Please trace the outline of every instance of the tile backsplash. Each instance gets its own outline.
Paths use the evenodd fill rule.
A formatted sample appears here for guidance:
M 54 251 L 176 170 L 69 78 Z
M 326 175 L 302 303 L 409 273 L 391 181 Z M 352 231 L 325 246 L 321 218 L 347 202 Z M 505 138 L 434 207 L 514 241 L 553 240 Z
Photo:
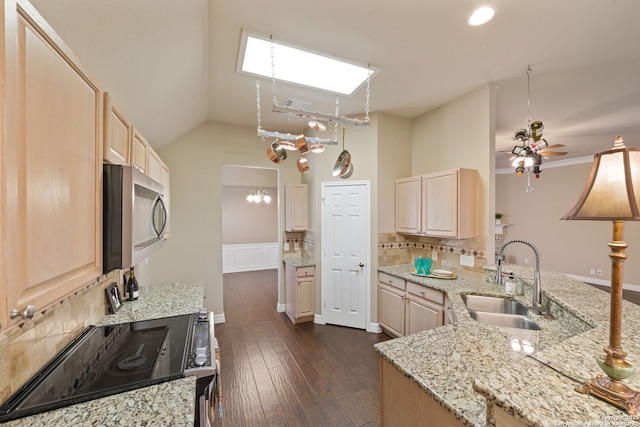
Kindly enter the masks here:
M 454 271 L 459 275 L 470 277 L 483 278 L 486 263 L 485 243 L 484 239 L 449 239 L 421 236 L 417 236 L 394 233 L 379 233 L 378 238 L 378 265 L 382 266 L 406 264 L 412 264 L 414 259 L 418 257 L 432 257 L 435 250 L 438 259 L 432 264 L 437 268 L 445 268 Z M 460 255 L 474 256 L 474 267 L 461 266 L 460 261 Z
M 285 255 L 295 255 L 306 259 L 313 260 L 315 256 L 315 232 L 307 230 L 303 232 L 284 232 L 282 254 Z
M 0 369 L 3 373 L 0 377 L 0 403 L 4 402 L 88 326 L 97 323 L 107 312 L 107 303 L 105 295 L 105 288 L 113 282 L 122 283 L 120 270 L 115 270 L 109 274 L 101 276 L 67 298 L 44 310 L 37 311 L 33 319 L 25 321 L 21 324 L 0 332 Z

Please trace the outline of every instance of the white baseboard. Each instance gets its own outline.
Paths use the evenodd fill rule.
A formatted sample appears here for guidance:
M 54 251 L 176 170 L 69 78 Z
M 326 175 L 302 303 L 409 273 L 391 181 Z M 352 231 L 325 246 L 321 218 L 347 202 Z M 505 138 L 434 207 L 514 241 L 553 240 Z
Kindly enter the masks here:
M 316 324 L 325 325 L 326 323 L 323 318 L 322 315 L 316 314 L 314 314 L 314 318 L 313 322 Z
M 276 308 L 278 313 L 284 313 L 286 309 L 286 305 L 284 304 L 277 303 L 277 307 Z
M 573 275 L 571 274 L 565 274 L 568 276 L 576 280 L 591 284 L 599 285 L 602 286 L 611 287 L 611 283 L 610 280 L 599 279 L 591 277 Z M 640 285 L 628 284 L 623 283 L 623 289 L 636 292 L 640 292 Z M 544 283 L 543 286 L 544 288 Z
M 214 314 L 214 324 L 223 323 L 225 323 L 225 316 L 224 312 L 220 314 Z
M 379 324 L 380 323 L 369 323 L 368 327 L 367 327 L 366 331 L 372 333 L 382 333 L 382 329 Z

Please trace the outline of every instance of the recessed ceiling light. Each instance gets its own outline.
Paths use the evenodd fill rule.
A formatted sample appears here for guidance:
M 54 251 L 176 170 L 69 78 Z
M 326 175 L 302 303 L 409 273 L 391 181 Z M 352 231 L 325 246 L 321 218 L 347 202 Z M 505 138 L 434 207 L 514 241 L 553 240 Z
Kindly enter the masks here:
M 267 36 L 243 31 L 237 71 L 271 78 L 274 73 L 275 79 L 344 95 L 351 95 L 365 83 L 369 74 L 374 75 L 379 70 L 373 67 L 339 59 L 331 56 L 306 50 L 271 38 Z M 273 47 L 273 61 L 274 65 L 272 71 L 272 45 Z
M 478 26 L 482 25 L 486 23 L 492 19 L 495 13 L 495 9 L 490 6 L 484 6 L 475 10 L 468 20 L 468 24 L 472 26 Z

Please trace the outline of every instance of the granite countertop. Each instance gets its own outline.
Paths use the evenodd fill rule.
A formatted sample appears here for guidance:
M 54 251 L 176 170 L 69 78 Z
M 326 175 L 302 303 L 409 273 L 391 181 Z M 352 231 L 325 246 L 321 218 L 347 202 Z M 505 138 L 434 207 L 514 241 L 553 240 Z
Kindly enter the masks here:
M 297 256 L 285 256 L 282 261 L 293 266 L 294 267 L 304 267 L 315 266 L 315 262 L 311 260 Z
M 8 422 L 4 424 L 8 427 L 29 427 L 35 425 L 62 426 L 68 427 L 89 425 L 106 427 L 125 426 L 180 426 L 193 427 L 196 377 L 186 377 L 93 400 Z M 98 325 L 108 325 L 173 316 L 198 312 L 202 307 L 204 286 L 203 282 L 178 282 L 139 288 L 139 300 L 124 303 L 120 310 L 115 314 L 105 316 Z
M 104 316 L 97 325 L 101 326 L 167 317 L 198 312 L 203 306 L 204 283 L 200 282 L 176 282 L 170 283 L 140 287 L 138 301 L 125 301 L 122 307 L 114 314 Z
M 559 273 L 542 272 L 543 302 L 548 302 L 555 321 L 530 313 L 531 317 L 542 327 L 541 331 L 506 328 L 479 323 L 471 318 L 460 296 L 466 293 L 502 296 L 505 290 L 489 281 L 461 277 L 454 280 L 444 280 L 412 276 L 413 265 L 379 267 L 382 272 L 447 292 L 456 322 L 439 328 L 376 344 L 378 352 L 467 425 L 475 426 L 494 425 L 491 416 L 487 419 L 487 409 L 496 404 L 528 425 L 553 426 L 563 422 L 598 422 L 607 416 L 624 415 L 620 410 L 593 397 L 580 394 L 573 390 L 576 383 L 566 376 L 583 381 L 601 373 L 594 359 L 608 343 L 609 294 L 584 284 Z M 623 347 L 629 354 L 626 360 L 637 366 L 640 354 L 640 340 L 632 335 L 640 326 L 640 306 L 625 302 L 623 306 Z M 503 270 L 512 272 L 524 284 L 525 295 L 514 298 L 530 306 L 532 269 L 507 264 Z M 640 382 L 637 375 L 626 381 L 629 386 L 640 390 Z M 494 277 L 496 272 L 487 268 L 487 276 Z M 539 362 L 549 363 L 553 369 Z

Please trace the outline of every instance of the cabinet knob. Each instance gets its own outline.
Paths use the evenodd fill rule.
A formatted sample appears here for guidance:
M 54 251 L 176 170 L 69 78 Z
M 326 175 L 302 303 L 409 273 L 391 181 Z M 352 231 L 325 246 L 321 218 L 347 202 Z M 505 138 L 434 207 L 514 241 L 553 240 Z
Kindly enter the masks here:
M 18 317 L 21 317 L 26 320 L 27 319 L 32 319 L 35 313 L 35 308 L 33 305 L 29 305 L 21 312 L 17 309 L 12 309 L 9 315 L 10 319 L 14 319 Z

